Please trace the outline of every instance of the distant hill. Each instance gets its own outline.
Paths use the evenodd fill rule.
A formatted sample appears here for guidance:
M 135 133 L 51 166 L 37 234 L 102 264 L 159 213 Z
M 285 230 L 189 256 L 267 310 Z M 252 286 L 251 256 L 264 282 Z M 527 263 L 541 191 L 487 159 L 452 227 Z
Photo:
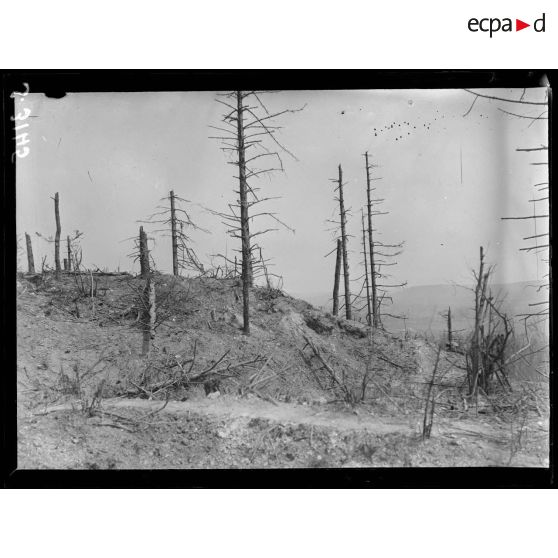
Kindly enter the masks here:
M 409 287 L 393 291 L 393 304 L 385 307 L 385 311 L 395 315 L 406 315 L 406 326 L 410 330 L 418 332 L 431 332 L 435 334 L 445 330 L 446 324 L 445 319 L 441 316 L 450 306 L 452 310 L 453 326 L 455 330 L 469 327 L 473 314 L 473 293 L 465 287 L 444 284 Z M 543 300 L 546 291 L 537 294 L 537 288 L 542 283 L 532 282 L 515 282 L 517 283 L 497 284 L 492 286 L 493 293 L 503 300 L 502 307 L 505 312 L 511 316 L 527 312 L 529 303 Z M 297 297 L 303 298 L 315 306 L 331 311 L 331 293 L 296 293 Z M 403 331 L 405 327 L 405 321 L 386 317 L 382 320 L 389 331 Z

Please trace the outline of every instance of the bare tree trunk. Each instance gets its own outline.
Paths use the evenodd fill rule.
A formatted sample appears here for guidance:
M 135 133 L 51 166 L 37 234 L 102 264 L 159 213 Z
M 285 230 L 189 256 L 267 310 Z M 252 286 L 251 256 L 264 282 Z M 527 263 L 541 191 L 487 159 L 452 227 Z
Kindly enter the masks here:
M 155 285 L 151 276 L 147 276 L 146 283 L 143 293 L 144 302 L 143 303 L 144 307 L 142 323 L 143 329 L 142 356 L 148 356 L 151 349 L 152 340 L 154 339 L 154 332 L 156 317 Z
M 245 147 L 244 140 L 243 115 L 244 110 L 241 91 L 237 91 L 237 136 L 239 163 L 239 187 L 241 219 L 242 265 L 243 309 L 243 331 L 245 335 L 250 335 L 249 310 L 250 305 L 249 298 L 249 289 L 252 283 L 250 238 L 248 208 L 248 189 L 246 179 Z
M 376 276 L 375 261 L 375 250 L 373 238 L 372 215 L 371 182 L 368 155 L 368 151 L 365 154 L 367 185 L 367 204 L 368 226 L 369 255 L 370 257 L 370 278 L 372 307 L 372 325 L 376 328 L 380 326 L 379 309 L 377 298 Z
M 31 273 L 35 273 L 34 259 L 31 241 L 31 239 L 27 232 L 26 234 L 25 232 L 26 242 L 27 252 L 28 268 L 28 272 Z
M 433 391 L 434 386 L 442 348 L 438 347 L 436 358 L 431 379 L 429 383 L 426 398 L 423 421 L 422 436 L 423 440 L 430 438 L 432 430 L 434 415 L 436 400 L 436 390 Z
M 482 369 L 481 341 L 482 333 L 482 318 L 485 286 L 484 275 L 484 255 L 483 248 L 481 245 L 480 250 L 480 261 L 476 287 L 475 288 L 475 314 L 471 356 L 472 374 L 470 385 L 470 395 L 477 395 L 478 379 Z
M 177 225 L 175 203 L 175 197 L 174 192 L 172 189 L 169 196 L 170 198 L 171 224 L 172 248 L 173 270 L 173 276 L 179 276 L 178 257 L 178 248 L 177 229 Z
M 364 217 L 364 213 L 362 213 L 362 241 L 364 257 L 365 283 L 366 290 L 367 312 L 367 321 L 368 325 L 372 325 L 373 321 L 373 316 L 371 306 L 370 288 L 369 281 L 369 277 L 367 257 L 366 240 L 365 222 Z
M 451 309 L 451 307 L 448 307 L 447 323 L 448 333 L 448 348 L 451 352 L 453 345 L 452 324 Z
M 344 279 L 345 295 L 345 308 L 346 318 L 351 321 L 352 318 L 349 271 L 349 266 L 347 250 L 346 218 L 346 213 L 344 205 L 342 175 L 342 168 L 340 164 L 338 167 L 339 174 L 338 183 L 340 210 L 341 232 Z
M 332 312 L 334 316 L 338 316 L 339 304 L 339 289 L 341 268 L 342 254 L 342 243 L 339 238 L 337 241 L 337 248 L 336 261 L 334 282 L 333 297 L 333 310 Z
M 67 269 L 69 271 L 71 271 L 72 254 L 70 237 L 68 234 L 67 239 L 67 262 L 68 260 Z
M 146 277 L 150 271 L 149 254 L 147 240 L 147 236 L 142 226 L 140 226 L 139 234 L 140 268 L 140 274 L 142 277 Z
M 59 193 L 56 191 L 54 200 L 55 208 L 56 231 L 55 238 L 55 269 L 57 278 L 59 277 L 61 269 L 60 258 L 60 243 L 61 229 L 59 209 Z
M 145 279 L 145 286 L 141 294 L 140 308 L 142 308 L 141 315 L 141 323 L 143 332 L 142 355 L 148 356 L 151 349 L 151 344 L 154 337 L 154 330 L 156 317 L 155 294 L 155 285 L 151 274 L 147 239 L 147 235 L 142 226 L 140 226 L 139 235 L 140 265 L 141 277 Z

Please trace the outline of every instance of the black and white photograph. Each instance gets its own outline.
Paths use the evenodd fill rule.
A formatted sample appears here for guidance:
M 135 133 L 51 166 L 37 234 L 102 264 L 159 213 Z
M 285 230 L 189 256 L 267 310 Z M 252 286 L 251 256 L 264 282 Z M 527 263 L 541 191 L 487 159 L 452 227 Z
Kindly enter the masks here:
M 442 468 L 549 469 L 550 390 L 549 83 L 543 73 L 527 87 L 348 87 L 268 89 L 185 88 L 181 90 L 83 91 L 35 88 L 31 78 L 11 93 L 16 196 L 17 470 L 122 470 L 337 469 L 358 470 Z

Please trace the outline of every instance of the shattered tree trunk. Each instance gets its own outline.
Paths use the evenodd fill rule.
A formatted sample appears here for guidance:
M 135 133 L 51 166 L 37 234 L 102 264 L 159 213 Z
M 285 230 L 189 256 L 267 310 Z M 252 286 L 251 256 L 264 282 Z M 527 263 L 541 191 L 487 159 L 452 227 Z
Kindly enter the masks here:
M 367 260 L 366 239 L 365 222 L 364 217 L 364 213 L 362 213 L 362 239 L 364 258 L 365 282 L 366 293 L 367 309 L 367 321 L 368 325 L 372 325 L 373 321 L 373 317 L 371 307 L 370 287 L 369 282 L 368 264 Z
M 244 136 L 242 92 L 237 90 L 237 141 L 239 173 L 240 218 L 242 253 L 242 277 L 243 299 L 243 334 L 250 335 L 249 310 L 250 305 L 249 298 L 249 289 L 252 283 L 250 235 L 249 227 L 248 204 L 248 190 L 246 178 L 245 143 Z
M 67 239 L 67 271 L 71 271 L 72 254 L 70 237 L 68 234 Z
M 142 226 L 140 226 L 139 233 L 140 269 L 140 273 L 141 277 L 145 277 L 149 274 L 150 270 L 149 259 L 149 254 L 147 240 L 147 236 Z
M 448 348 L 451 352 L 453 345 L 452 326 L 451 307 L 448 307 L 447 321 L 448 337 Z
M 178 239 L 177 224 L 175 202 L 175 197 L 174 192 L 172 189 L 169 196 L 170 200 L 171 222 L 172 251 L 173 271 L 174 276 L 179 276 L 178 255 Z
M 32 248 L 31 239 L 27 232 L 26 234 L 25 232 L 26 242 L 27 252 L 28 268 L 28 272 L 31 273 L 35 273 L 35 269 L 33 252 Z
M 341 234 L 344 278 L 345 298 L 345 313 L 348 320 L 352 320 L 351 300 L 350 289 L 349 266 L 347 250 L 346 218 L 346 212 L 344 204 L 342 174 L 342 168 L 340 164 L 338 167 L 339 175 L 338 181 L 339 193 L 340 214 L 341 228 Z
M 146 233 L 140 225 L 139 239 L 141 277 L 145 279 L 145 286 L 142 292 L 140 304 L 141 312 L 141 323 L 143 332 L 142 355 L 147 357 L 150 353 L 152 341 L 154 337 L 154 331 L 156 316 L 155 285 L 153 278 L 150 271 L 149 258 L 149 253 Z
M 59 194 L 57 191 L 54 198 L 55 210 L 56 229 L 55 240 L 55 266 L 56 276 L 59 277 L 61 269 L 60 258 L 60 243 L 61 229 L 59 209 Z
M 146 283 L 143 292 L 143 313 L 142 320 L 143 332 L 142 355 L 145 356 L 149 355 L 154 337 L 154 332 L 156 316 L 155 284 L 152 277 L 149 274 L 146 279 Z
M 375 251 L 373 238 L 372 217 L 371 181 L 370 176 L 370 172 L 368 156 L 368 151 L 365 154 L 366 169 L 367 185 L 367 205 L 368 227 L 369 254 L 370 260 L 370 277 L 371 295 L 372 317 L 372 325 L 376 328 L 380 327 L 379 307 L 377 299 L 376 274 L 375 267 Z
M 477 283 L 475 287 L 475 309 L 474 328 L 471 345 L 471 365 L 470 396 L 476 396 L 478 392 L 479 376 L 483 372 L 481 346 L 483 327 L 483 318 L 485 303 L 485 296 L 489 273 L 484 274 L 484 255 L 483 248 L 481 245 L 480 250 L 480 257 L 479 270 L 477 278 Z
M 339 306 L 339 289 L 341 268 L 342 254 L 342 244 L 340 238 L 337 241 L 336 261 L 334 281 L 333 296 L 333 308 L 332 312 L 333 316 L 338 316 Z

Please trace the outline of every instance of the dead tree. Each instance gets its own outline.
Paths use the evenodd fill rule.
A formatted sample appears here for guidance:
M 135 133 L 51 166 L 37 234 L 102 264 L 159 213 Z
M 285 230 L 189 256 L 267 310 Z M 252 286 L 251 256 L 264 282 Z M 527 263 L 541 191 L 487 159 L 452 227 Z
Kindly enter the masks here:
M 520 251 L 533 254 L 537 257 L 542 253 L 547 257 L 540 260 L 548 265 L 549 261 L 548 256 L 550 246 L 549 241 L 549 205 L 548 182 L 535 185 L 540 193 L 546 191 L 546 193 L 528 200 L 528 202 L 533 204 L 533 210 L 532 215 L 513 217 L 502 217 L 501 220 L 531 220 L 534 228 L 534 234 L 523 237 L 522 241 L 528 241 L 528 246 L 519 248 Z M 548 295 L 544 300 L 531 303 L 528 306 L 534 310 L 520 315 L 525 318 L 544 318 L 549 316 L 550 312 L 549 301 Z M 542 278 L 546 281 L 536 289 L 538 293 L 544 288 L 548 293 L 550 288 L 549 275 L 547 272 Z M 537 211 L 537 203 L 544 203 L 546 209 L 542 212 Z M 543 220 L 543 229 L 546 232 L 539 232 L 541 227 L 541 220 Z M 516 151 L 528 151 L 528 149 L 518 150 Z
M 31 239 L 28 233 L 25 233 L 26 241 L 27 252 L 28 268 L 28 272 L 34 274 L 35 272 L 34 258 L 33 253 Z
M 427 390 L 424 410 L 422 430 L 422 440 L 430 438 L 432 431 L 436 402 L 436 377 L 440 360 L 441 348 L 438 347 L 435 361 L 431 378 Z
M 218 94 L 217 102 L 226 107 L 220 126 L 210 126 L 222 134 L 211 138 L 221 140 L 223 144 L 222 150 L 234 158 L 228 163 L 238 167 L 238 189 L 234 191 L 238 197 L 236 203 L 229 204 L 229 213 L 209 210 L 214 214 L 222 218 L 228 233 L 234 238 L 240 240 L 241 247 L 237 250 L 241 255 L 241 272 L 243 303 L 243 333 L 248 336 L 250 332 L 249 310 L 250 306 L 250 288 L 253 283 L 256 264 L 259 260 L 253 256 L 260 247 L 253 241 L 255 237 L 276 229 L 272 227 L 254 232 L 251 228 L 252 221 L 258 217 L 268 217 L 288 228 L 274 213 L 266 212 L 252 213 L 252 208 L 256 205 L 273 198 L 267 197 L 262 198 L 257 194 L 260 189 L 250 185 L 250 181 L 275 171 L 284 171 L 280 153 L 286 153 L 296 159 L 277 139 L 276 134 L 280 127 L 273 124 L 275 118 L 288 113 L 292 113 L 302 109 L 289 109 L 276 112 L 269 111 L 261 98 L 264 91 L 234 91 Z M 268 167 L 255 167 L 260 163 L 271 160 L 276 162 Z M 275 152 L 264 145 L 265 138 L 275 146 Z M 227 256 L 223 256 L 228 264 L 234 264 Z
M 527 201 L 533 204 L 531 214 L 509 217 L 502 217 L 501 220 L 527 220 L 533 222 L 534 234 L 523 237 L 523 241 L 528 241 L 528 245 L 519 249 L 520 251 L 535 255 L 544 254 L 540 261 L 549 264 L 549 195 L 549 181 L 547 176 L 547 180 L 533 184 L 536 193 Z M 549 109 L 548 90 L 546 91 L 544 100 L 537 100 L 525 98 L 526 90 L 524 90 L 519 99 L 482 94 L 474 91 L 465 90 L 475 97 L 468 111 L 462 116 L 468 116 L 478 99 L 488 99 L 507 106 L 512 105 L 519 109 L 507 110 L 500 107 L 497 109 L 508 116 L 532 121 L 529 125 L 544 123 L 549 119 Z M 534 310 L 518 315 L 526 319 L 533 318 L 546 319 L 549 315 L 549 295 L 544 300 L 534 302 L 528 305 Z M 531 165 L 548 166 L 548 145 L 542 145 L 516 148 L 516 152 L 543 154 L 547 155 L 545 162 L 538 160 L 530 163 Z M 537 293 L 544 289 L 548 294 L 550 288 L 548 273 L 543 276 L 545 282 L 537 288 Z M 544 204 L 544 210 L 538 211 L 541 203 Z
M 150 267 L 150 259 L 146 233 L 140 225 L 139 236 L 139 256 L 141 272 L 141 277 L 145 279 L 145 284 L 140 299 L 141 317 L 140 321 L 142 328 L 143 335 L 142 352 L 142 356 L 148 356 L 150 352 L 153 338 L 156 319 L 155 294 L 155 285 Z
M 176 216 L 175 197 L 174 192 L 172 189 L 169 194 L 170 203 L 171 223 L 172 250 L 173 270 L 173 276 L 179 276 L 178 261 L 178 255 L 177 222 Z
M 336 260 L 334 281 L 333 296 L 333 308 L 332 312 L 333 316 L 338 316 L 339 306 L 339 295 L 340 275 L 341 271 L 342 251 L 342 244 L 340 239 L 337 239 Z
M 172 189 L 167 197 L 162 198 L 159 202 L 168 202 L 168 205 L 159 205 L 156 212 L 140 222 L 158 227 L 151 232 L 168 236 L 170 232 L 172 255 L 173 276 L 179 276 L 181 271 L 190 270 L 200 274 L 205 274 L 205 269 L 196 254 L 192 246 L 192 240 L 189 232 L 195 230 L 206 232 L 206 230 L 196 225 L 186 207 L 192 202 L 178 196 Z
M 370 268 L 371 299 L 372 313 L 372 325 L 377 328 L 380 324 L 380 319 L 378 309 L 376 278 L 375 253 L 374 246 L 372 221 L 373 205 L 373 201 L 371 193 L 372 189 L 371 185 L 372 179 L 370 175 L 371 169 L 375 167 L 370 165 L 368 156 L 368 152 L 365 152 L 365 159 L 367 186 L 367 206 L 368 228 L 368 233 Z M 378 180 L 380 178 L 374 178 L 374 180 Z M 376 203 L 381 200 L 375 200 Z
M 485 272 L 484 265 L 485 265 L 483 248 L 481 245 L 480 250 L 480 257 L 479 270 L 476 274 L 474 320 L 474 325 L 470 347 L 470 374 L 469 383 L 470 391 L 469 395 L 476 395 L 477 391 L 478 378 L 482 371 L 482 364 L 481 343 L 483 331 L 480 329 L 483 328 L 484 315 L 486 296 L 486 290 L 490 272 Z
M 140 226 L 139 231 L 139 250 L 140 272 L 141 277 L 146 278 L 150 273 L 150 269 L 149 254 L 147 236 L 142 226 Z
M 367 257 L 367 251 L 366 232 L 364 216 L 364 211 L 362 211 L 362 241 L 364 260 L 364 273 L 366 293 L 367 313 L 367 322 L 369 326 L 373 325 L 373 321 L 372 304 L 375 304 L 375 297 L 371 297 L 369 277 L 369 273 Z M 374 323 L 375 327 L 378 326 Z
M 142 353 L 143 356 L 149 356 L 154 336 L 156 317 L 156 306 L 155 283 L 151 274 L 149 274 L 146 279 L 146 283 L 143 292 L 143 305 L 142 320 L 141 318 L 143 332 Z
M 69 242 L 68 249 L 68 268 L 70 272 L 73 268 L 75 272 L 79 272 L 83 256 L 82 250 L 79 239 L 85 234 L 75 229 L 73 237 L 67 237 L 67 242 Z
M 365 283 L 361 292 L 366 288 L 366 296 L 365 307 L 369 309 L 368 314 L 372 316 L 368 322 L 376 328 L 382 327 L 382 313 L 393 318 L 402 319 L 403 317 L 386 312 L 382 312 L 382 303 L 386 301 L 393 302 L 388 289 L 403 287 L 408 283 L 382 283 L 382 279 L 391 278 L 389 274 L 382 272 L 382 267 L 396 266 L 397 262 L 391 260 L 401 254 L 404 243 L 390 244 L 378 241 L 375 237 L 374 218 L 381 215 L 386 215 L 390 213 L 377 208 L 386 200 L 373 197 L 373 193 L 376 189 L 371 182 L 383 179 L 379 177 L 372 177 L 371 173 L 378 165 L 370 163 L 368 151 L 364 154 L 365 160 L 367 205 L 366 207 L 367 227 L 365 231 L 363 219 L 363 240 L 367 233 L 368 245 L 368 259 L 364 253 L 364 265 L 366 270 L 363 276 Z
M 76 229 L 73 236 L 67 236 L 67 242 L 69 242 L 68 252 L 69 270 L 71 270 L 71 263 L 74 267 L 74 271 L 78 272 L 81 264 L 82 254 L 79 239 L 85 234 Z M 55 244 L 55 255 L 56 253 L 56 239 L 51 236 L 47 237 L 36 231 L 35 234 L 49 244 Z M 43 259 L 43 265 L 42 267 L 43 271 L 47 269 L 46 262 L 46 255 Z M 76 266 L 76 260 L 79 254 L 79 261 Z M 58 246 L 60 245 L 60 239 L 58 239 Z M 58 247 L 58 253 L 59 255 L 60 250 Z M 65 257 L 63 261 L 67 261 Z
M 493 389 L 492 382 L 495 377 L 504 389 L 509 389 L 510 385 L 506 373 L 506 361 L 505 356 L 506 346 L 513 332 L 511 321 L 500 309 L 501 304 L 493 295 L 489 287 L 489 283 L 493 270 L 493 266 L 486 266 L 484 253 L 482 245 L 480 249 L 479 270 L 472 272 L 475 280 L 474 295 L 474 323 L 466 358 L 469 389 L 469 397 L 476 399 L 480 389 L 487 395 Z
M 67 235 L 67 264 L 65 264 L 65 269 L 70 272 L 72 265 L 71 266 L 72 259 L 72 255 L 71 240 L 69 235 Z
M 339 230 L 341 245 L 342 262 L 343 268 L 345 307 L 345 313 L 346 319 L 352 320 L 352 305 L 350 289 L 349 263 L 347 245 L 348 241 L 347 226 L 347 215 L 348 211 L 345 207 L 343 188 L 344 188 L 342 167 L 339 163 L 338 168 L 338 178 L 329 179 L 336 184 L 334 191 L 337 195 L 334 199 L 339 203 Z
M 57 191 L 54 198 L 55 218 L 56 223 L 55 244 L 55 270 L 57 278 L 59 277 L 61 269 L 60 260 L 60 243 L 61 229 L 59 207 L 59 194 Z
M 236 110 L 237 132 L 237 144 L 239 176 L 240 229 L 241 243 L 242 267 L 243 307 L 243 330 L 246 335 L 250 334 L 249 311 L 249 289 L 253 283 L 252 256 L 250 242 L 248 194 L 248 188 L 246 176 L 246 155 L 244 113 L 243 97 L 241 92 L 237 90 L 236 95 L 237 106 Z
M 271 284 L 269 275 L 266 261 L 263 256 L 261 247 L 259 247 L 259 264 L 262 268 L 266 283 L 267 288 L 271 290 Z
M 453 343 L 452 319 L 451 311 L 451 307 L 448 307 L 448 310 L 446 315 L 447 321 L 447 346 L 448 350 L 452 351 L 454 346 Z

